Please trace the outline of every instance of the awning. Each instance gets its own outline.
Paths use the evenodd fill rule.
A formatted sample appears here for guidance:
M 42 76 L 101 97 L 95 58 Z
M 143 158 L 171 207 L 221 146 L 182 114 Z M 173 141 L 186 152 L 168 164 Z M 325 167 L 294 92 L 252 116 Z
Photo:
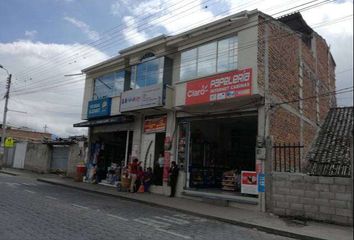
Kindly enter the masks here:
M 101 125 L 112 124 L 116 124 L 129 123 L 134 122 L 134 116 L 133 116 L 119 115 L 121 116 L 109 117 L 111 118 L 98 119 L 90 120 L 74 124 L 72 125 L 75 127 L 89 127 Z

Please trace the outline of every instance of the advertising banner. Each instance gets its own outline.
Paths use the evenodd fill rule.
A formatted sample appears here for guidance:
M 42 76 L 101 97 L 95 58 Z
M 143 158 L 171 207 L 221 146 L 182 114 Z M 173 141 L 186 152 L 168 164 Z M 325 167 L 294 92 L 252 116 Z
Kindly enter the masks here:
M 257 173 L 253 171 L 241 171 L 241 193 L 258 195 L 257 182 Z
M 167 115 L 163 115 L 165 116 L 150 117 L 145 119 L 144 124 L 144 133 L 149 133 L 162 132 L 166 131 L 167 117 Z
M 189 105 L 206 103 L 228 99 L 231 99 L 243 96 L 247 96 L 251 95 L 252 85 L 252 68 L 247 68 L 242 70 L 237 70 L 208 77 L 197 80 L 191 81 L 186 84 L 186 96 L 185 105 Z
M 121 100 L 120 111 L 123 112 L 130 111 L 155 107 L 163 106 L 163 84 L 157 84 L 159 85 L 154 85 L 137 89 L 127 91 L 123 92 L 121 96 Z
M 99 117 L 109 116 L 111 112 L 111 98 L 104 98 L 100 99 L 89 101 L 88 105 L 87 118 L 89 119 Z

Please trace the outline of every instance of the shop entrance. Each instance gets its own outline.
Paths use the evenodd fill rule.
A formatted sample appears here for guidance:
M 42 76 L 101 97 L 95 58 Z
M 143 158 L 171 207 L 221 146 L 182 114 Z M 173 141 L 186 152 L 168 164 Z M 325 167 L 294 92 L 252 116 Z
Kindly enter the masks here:
M 133 132 L 131 131 L 117 131 L 119 132 L 98 133 L 94 134 L 92 139 L 91 152 L 91 161 L 92 165 L 96 166 L 96 173 L 99 180 L 106 179 L 107 173 L 110 171 L 120 171 L 121 167 L 123 167 L 129 158 L 128 154 L 131 153 Z
M 154 133 L 144 134 L 143 149 L 143 167 L 145 171 L 148 167 L 151 167 L 153 171 L 153 184 L 156 185 L 161 186 L 163 182 L 162 180 L 163 176 L 163 164 L 164 158 L 163 160 L 164 152 L 164 146 L 165 132 L 157 132 L 159 133 Z
M 241 171 L 255 171 L 255 151 L 257 131 L 257 116 L 250 117 L 220 118 L 191 120 L 180 124 L 178 158 L 182 160 L 186 165 L 187 175 L 187 188 L 194 189 L 202 189 L 214 192 L 240 192 Z

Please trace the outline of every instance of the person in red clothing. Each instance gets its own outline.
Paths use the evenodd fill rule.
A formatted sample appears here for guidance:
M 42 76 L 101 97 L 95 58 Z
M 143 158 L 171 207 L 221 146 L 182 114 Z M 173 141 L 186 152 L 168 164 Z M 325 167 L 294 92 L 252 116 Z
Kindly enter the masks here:
M 138 168 L 140 166 L 141 162 L 140 163 L 136 157 L 131 164 L 130 162 L 130 173 L 131 177 L 130 192 L 134 192 L 134 188 L 136 180 L 137 180 Z
M 142 167 L 140 165 L 138 168 L 137 174 L 137 178 L 135 184 L 136 184 L 135 191 L 135 192 L 139 190 L 139 188 L 144 182 L 143 183 L 144 179 L 144 172 Z

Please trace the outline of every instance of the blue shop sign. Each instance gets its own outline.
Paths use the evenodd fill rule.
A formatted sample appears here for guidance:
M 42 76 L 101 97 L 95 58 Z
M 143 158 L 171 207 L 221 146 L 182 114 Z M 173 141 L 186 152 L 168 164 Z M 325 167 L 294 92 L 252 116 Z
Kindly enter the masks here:
M 258 176 L 258 192 L 265 192 L 265 174 L 263 173 L 259 173 Z
M 100 99 L 89 101 L 88 106 L 87 117 L 88 119 L 100 117 L 109 116 L 111 112 L 111 98 L 104 98 Z

